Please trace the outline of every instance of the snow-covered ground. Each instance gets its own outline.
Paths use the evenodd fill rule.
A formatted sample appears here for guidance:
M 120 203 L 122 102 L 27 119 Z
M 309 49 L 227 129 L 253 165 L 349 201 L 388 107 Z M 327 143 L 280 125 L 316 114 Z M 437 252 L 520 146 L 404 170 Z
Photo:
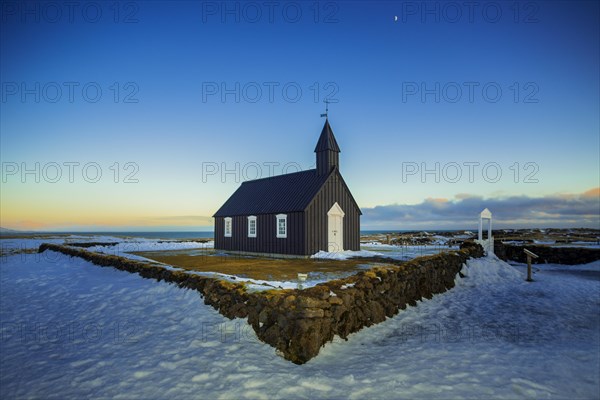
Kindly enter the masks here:
M 318 259 L 344 260 L 355 257 L 369 257 L 384 256 L 384 254 L 367 250 L 363 250 L 357 251 L 345 250 L 347 251 L 328 252 L 324 251 L 320 251 L 312 255 L 311 258 Z
M 202 249 L 214 248 L 214 241 L 205 242 L 185 241 L 168 241 L 153 239 L 136 239 L 138 238 L 125 241 L 119 241 L 118 245 L 110 246 L 91 246 L 85 250 L 116 255 L 123 255 L 123 253 L 146 251 L 160 251 L 179 250 Z
M 525 241 L 514 240 L 510 241 L 503 241 L 504 244 L 524 246 L 531 245 L 546 245 L 552 247 L 574 247 L 583 248 L 600 249 L 600 245 L 598 242 L 584 241 L 575 241 L 568 243 L 557 242 L 553 240 L 534 240 L 533 243 Z
M 580 247 L 587 248 L 600 249 L 600 243 L 596 242 L 574 241 L 573 242 L 567 243 L 557 243 L 552 246 L 553 247 Z
M 460 246 L 436 245 L 416 245 L 406 246 L 386 244 L 374 241 L 376 242 L 371 242 L 361 243 L 361 248 L 364 251 L 373 252 L 377 252 L 382 256 L 404 261 L 418 257 L 428 255 L 433 255 L 445 251 L 458 250 Z
M 135 259 L 145 259 L 129 253 L 143 251 L 154 251 L 204 249 L 211 249 L 215 246 L 213 241 L 204 242 L 171 240 L 128 237 L 119 237 L 100 235 L 69 235 L 67 236 L 48 236 L 36 238 L 20 239 L 22 238 L 8 239 L 0 239 L 0 250 L 2 250 L 2 254 L 10 254 L 11 252 L 37 249 L 42 243 L 63 244 L 88 242 L 111 243 L 117 243 L 116 245 L 96 246 L 85 248 L 85 250 L 120 256 Z
M 109 268 L 100 268 L 82 260 L 51 252 L 41 254 L 21 254 L 4 257 L 0 265 L 0 398 L 42 397 L 69 398 L 93 397 L 110 398 L 446 398 L 598 398 L 600 393 L 600 319 L 600 262 L 582 267 L 568 266 L 568 273 L 561 273 L 562 266 L 541 266 L 532 283 L 524 282 L 524 265 L 511 266 L 496 259 L 471 260 L 454 289 L 401 312 L 396 317 L 325 346 L 319 356 L 302 366 L 294 365 L 276 355 L 273 348 L 258 341 L 245 320 L 228 320 L 204 304 L 198 293 Z

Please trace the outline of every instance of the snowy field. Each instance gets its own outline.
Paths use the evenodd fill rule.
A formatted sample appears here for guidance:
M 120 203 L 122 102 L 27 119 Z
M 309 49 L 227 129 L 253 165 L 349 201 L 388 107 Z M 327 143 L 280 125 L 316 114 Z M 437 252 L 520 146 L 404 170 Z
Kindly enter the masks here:
M 569 248 L 574 247 L 579 248 L 583 248 L 600 249 L 600 243 L 596 241 L 597 242 L 585 241 L 575 241 L 568 243 L 557 242 L 554 240 L 533 240 L 533 243 L 525 241 L 515 240 L 509 241 L 503 241 L 504 244 L 523 246 L 532 245 L 544 245 L 552 247 L 565 247 Z
M 471 260 L 464 269 L 467 278 L 457 280 L 457 288 L 411 307 L 385 322 L 324 346 L 320 355 L 303 366 L 294 365 L 277 356 L 273 348 L 258 341 L 245 320 L 227 320 L 203 302 L 198 293 L 109 268 L 101 268 L 79 259 L 52 252 L 40 254 L 22 254 L 3 257 L 0 266 L 0 398 L 180 398 L 387 398 L 549 398 L 590 399 L 599 397 L 600 355 L 600 261 L 586 266 L 538 266 L 534 283 L 525 283 L 523 265 L 511 266 L 496 259 Z
M 91 251 L 123 256 L 128 252 L 147 251 L 173 250 L 188 249 L 214 248 L 214 241 L 202 242 L 158 239 L 138 238 L 129 238 L 98 235 L 70 235 L 68 236 L 45 237 L 26 239 L 0 239 L 0 248 L 4 251 L 13 249 L 18 250 L 37 249 L 43 243 L 62 244 L 90 242 L 111 243 L 117 243 L 116 245 L 106 246 L 93 246 L 85 249 Z
M 429 255 L 434 255 L 444 251 L 459 250 L 459 246 L 449 246 L 445 244 L 431 245 L 394 245 L 379 243 L 381 242 L 373 242 L 361 243 L 361 250 L 369 252 L 376 252 L 380 255 L 398 260 L 406 261 L 417 257 Z

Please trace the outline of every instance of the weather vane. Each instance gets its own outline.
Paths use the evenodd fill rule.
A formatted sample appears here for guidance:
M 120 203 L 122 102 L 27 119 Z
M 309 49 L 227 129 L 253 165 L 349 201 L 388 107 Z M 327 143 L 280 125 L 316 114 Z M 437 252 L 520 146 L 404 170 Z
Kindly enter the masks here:
M 330 102 L 328 99 L 325 99 L 324 102 L 326 105 L 326 110 L 325 114 L 322 114 L 319 116 L 323 117 L 328 118 L 328 106 Z

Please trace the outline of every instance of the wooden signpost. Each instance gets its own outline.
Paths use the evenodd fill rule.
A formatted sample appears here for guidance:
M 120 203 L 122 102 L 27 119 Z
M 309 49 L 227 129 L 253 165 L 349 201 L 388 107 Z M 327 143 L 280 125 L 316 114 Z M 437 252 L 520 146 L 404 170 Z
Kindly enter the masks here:
M 531 264 L 532 258 L 536 259 L 540 257 L 527 249 L 524 249 L 524 253 L 526 254 L 527 258 L 527 277 L 526 281 L 531 282 L 533 281 L 532 276 L 532 268 Z

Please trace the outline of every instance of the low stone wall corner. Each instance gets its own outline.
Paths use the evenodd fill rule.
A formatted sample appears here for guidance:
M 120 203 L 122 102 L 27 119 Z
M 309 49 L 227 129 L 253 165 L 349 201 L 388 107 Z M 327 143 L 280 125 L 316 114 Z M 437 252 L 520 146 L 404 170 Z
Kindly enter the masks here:
M 420 257 L 399 265 L 378 266 L 346 278 L 329 281 L 306 289 L 271 290 L 259 292 L 248 292 L 244 284 L 188 273 L 163 266 L 110 255 L 90 252 L 86 250 L 65 245 L 43 244 L 39 247 L 39 252 L 49 250 L 84 259 L 100 266 L 109 267 L 136 273 L 146 278 L 166 281 L 200 292 L 204 298 L 204 303 L 213 307 L 227 318 L 247 318 L 259 339 L 272 346 L 286 359 L 298 364 L 305 363 L 317 355 L 322 347 L 336 336 L 346 339 L 351 334 L 369 326 L 382 322 L 423 298 L 430 298 L 453 287 L 456 276 L 470 257 L 483 257 L 483 248 L 478 244 L 466 242 L 458 251 L 450 251 L 431 256 Z

